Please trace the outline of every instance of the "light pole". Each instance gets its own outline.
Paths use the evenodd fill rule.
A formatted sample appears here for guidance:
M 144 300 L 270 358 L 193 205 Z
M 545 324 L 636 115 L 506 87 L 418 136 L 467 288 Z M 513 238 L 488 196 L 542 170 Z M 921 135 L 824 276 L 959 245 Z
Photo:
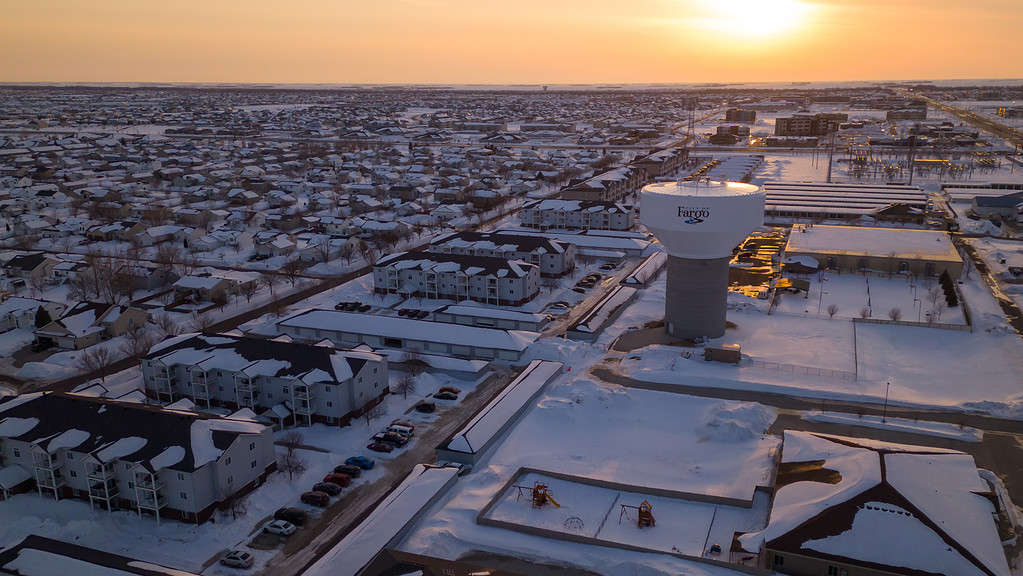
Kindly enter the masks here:
M 886 423 L 886 415 L 888 399 L 890 386 L 890 381 L 886 383 L 886 388 L 884 404 L 883 406 L 882 423 Z

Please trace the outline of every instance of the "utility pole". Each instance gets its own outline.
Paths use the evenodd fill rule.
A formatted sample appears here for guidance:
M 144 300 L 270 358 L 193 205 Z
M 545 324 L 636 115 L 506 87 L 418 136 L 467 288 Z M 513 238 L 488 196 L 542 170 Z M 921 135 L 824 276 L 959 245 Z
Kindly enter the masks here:
M 890 385 L 890 381 L 886 383 L 886 388 L 884 404 L 883 406 L 882 423 L 886 423 L 886 416 L 887 406 L 889 394 Z
M 827 177 L 826 180 L 827 184 L 832 182 L 832 161 L 835 143 L 835 132 L 832 132 L 830 141 L 828 159 Z

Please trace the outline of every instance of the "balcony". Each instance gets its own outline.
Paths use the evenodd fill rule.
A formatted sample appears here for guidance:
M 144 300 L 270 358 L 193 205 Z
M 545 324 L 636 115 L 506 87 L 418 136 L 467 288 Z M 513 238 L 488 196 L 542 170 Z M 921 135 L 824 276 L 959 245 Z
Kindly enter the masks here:
M 102 480 L 110 477 L 114 475 L 115 464 L 111 462 L 101 464 L 89 464 L 87 467 L 87 475 L 90 480 L 97 479 Z
M 308 402 L 315 398 L 315 395 L 311 388 L 307 386 L 294 386 L 294 397 L 296 400 Z
M 89 489 L 90 497 L 107 500 L 116 496 L 119 494 L 119 489 L 116 480 L 112 478 L 109 478 L 103 481 L 92 481 L 89 485 Z
M 159 490 L 163 488 L 165 484 L 159 477 L 149 474 L 136 474 L 135 477 L 134 482 L 137 488 L 144 490 Z
M 36 480 L 37 486 L 41 489 L 55 490 L 65 485 L 65 479 L 59 470 L 45 470 L 37 467 L 36 472 Z
M 150 491 L 137 491 L 138 495 L 138 504 L 140 508 L 159 509 L 167 506 L 166 497 L 159 492 Z

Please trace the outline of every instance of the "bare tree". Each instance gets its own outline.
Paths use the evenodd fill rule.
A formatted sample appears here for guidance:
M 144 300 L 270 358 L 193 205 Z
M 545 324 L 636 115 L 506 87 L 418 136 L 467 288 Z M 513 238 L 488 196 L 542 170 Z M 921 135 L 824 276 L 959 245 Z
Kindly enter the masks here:
M 127 356 L 131 358 L 139 359 L 146 355 L 153 344 L 154 339 L 152 333 L 141 326 L 137 326 L 125 333 L 125 341 L 121 347 L 122 352 Z
M 837 305 L 835 304 L 830 304 L 827 308 L 827 312 L 829 316 L 829 318 L 833 318 L 838 311 L 839 309 Z
M 181 250 L 177 245 L 169 243 L 163 243 L 158 246 L 153 260 L 166 275 L 172 273 L 177 265 L 181 260 Z
M 282 271 L 288 279 L 292 287 L 296 285 L 297 280 L 303 269 L 301 261 L 297 258 L 286 261 L 282 269 Z
M 898 307 L 894 307 L 888 311 L 888 316 L 893 322 L 897 322 L 901 319 L 902 315 L 901 311 Z
M 428 366 L 422 355 L 415 351 L 409 351 L 404 354 L 403 361 L 408 372 L 414 378 L 415 378 L 422 374 Z
M 241 292 L 246 298 L 247 303 L 251 302 L 252 297 L 258 293 L 260 287 L 259 283 L 254 281 L 242 283 L 241 288 Z
M 190 316 L 190 320 L 193 330 L 200 332 L 207 332 L 213 324 L 213 319 L 210 314 L 204 313 L 200 313 L 194 309 Z
M 866 319 L 870 317 L 871 313 L 870 308 L 865 306 L 861 308 L 860 315 L 861 319 Z
M 108 347 L 95 345 L 88 348 L 82 352 L 77 361 L 78 366 L 88 374 L 100 372 L 101 381 L 105 382 L 106 369 L 113 363 L 113 357 Z
M 386 413 L 386 409 L 381 402 L 369 407 L 364 411 L 363 415 L 368 426 L 372 426 L 372 420 L 384 416 Z
M 38 298 L 41 297 L 46 286 L 46 279 L 44 274 L 33 274 L 28 277 L 28 284 L 34 296 Z
M 287 473 L 290 481 L 294 480 L 295 475 L 299 475 L 307 469 L 305 463 L 296 453 L 288 453 L 281 455 L 278 461 L 278 469 L 283 473 Z
M 233 520 L 237 520 L 241 516 L 245 516 L 247 512 L 246 498 L 239 493 L 235 493 L 228 498 L 225 503 L 225 507 L 230 511 Z
M 180 334 L 180 328 L 175 320 L 168 313 L 165 313 L 155 316 L 154 322 L 165 339 Z
M 416 378 L 411 372 L 405 372 L 397 382 L 395 388 L 395 392 L 402 394 L 403 398 L 406 399 L 409 393 L 415 393 L 416 389 Z
M 302 446 L 304 442 L 304 436 L 300 430 L 291 430 L 282 436 L 278 443 L 278 444 L 286 449 L 287 454 L 291 455 L 295 454 L 296 450 Z
M 943 301 L 945 297 L 942 289 L 938 286 L 934 286 L 928 290 L 926 297 L 928 302 L 930 302 L 932 311 L 936 309 L 939 303 Z

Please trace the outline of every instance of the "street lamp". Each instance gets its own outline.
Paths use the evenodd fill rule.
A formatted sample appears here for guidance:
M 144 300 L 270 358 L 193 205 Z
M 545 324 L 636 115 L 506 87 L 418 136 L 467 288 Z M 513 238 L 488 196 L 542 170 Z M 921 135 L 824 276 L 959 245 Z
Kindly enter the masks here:
M 882 423 L 886 423 L 886 416 L 887 406 L 889 394 L 890 384 L 891 384 L 889 380 L 886 384 L 885 400 L 884 401 L 882 419 Z

